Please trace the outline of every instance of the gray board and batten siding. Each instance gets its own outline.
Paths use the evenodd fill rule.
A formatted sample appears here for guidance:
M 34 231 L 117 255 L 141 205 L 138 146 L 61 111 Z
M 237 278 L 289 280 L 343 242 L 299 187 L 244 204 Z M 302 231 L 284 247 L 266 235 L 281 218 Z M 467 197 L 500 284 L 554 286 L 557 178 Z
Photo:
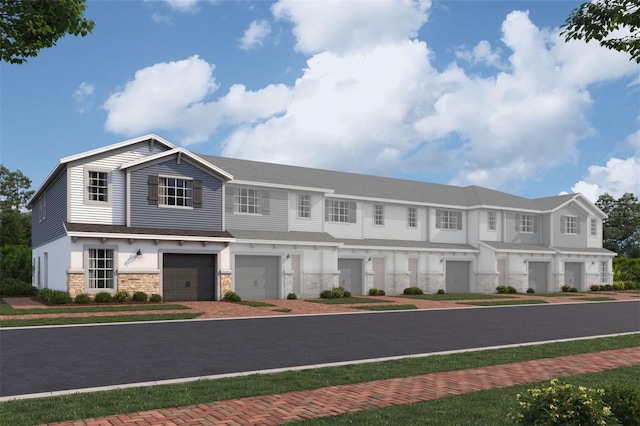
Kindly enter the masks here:
M 179 165 L 174 157 L 164 162 L 148 166 L 131 172 L 130 184 L 131 194 L 130 198 L 131 202 L 130 223 L 131 227 L 143 227 L 210 230 L 222 230 L 222 181 L 190 163 L 183 158 Z M 158 176 L 166 176 L 197 180 L 202 181 L 202 208 L 185 208 L 163 207 L 149 202 L 149 175 Z
M 64 222 L 67 221 L 67 172 L 65 169 L 55 180 L 40 196 L 35 202 L 32 207 L 32 247 L 36 248 L 65 235 Z M 39 214 L 42 203 L 46 198 L 46 216 L 42 221 Z
M 234 195 L 239 186 L 227 184 L 225 188 L 226 195 L 226 204 L 225 221 L 227 229 L 263 230 L 268 229 L 269 231 L 282 232 L 288 230 L 288 193 L 285 191 L 272 189 L 258 188 L 251 188 L 260 190 L 262 195 L 262 213 L 258 214 L 238 213 L 234 211 Z

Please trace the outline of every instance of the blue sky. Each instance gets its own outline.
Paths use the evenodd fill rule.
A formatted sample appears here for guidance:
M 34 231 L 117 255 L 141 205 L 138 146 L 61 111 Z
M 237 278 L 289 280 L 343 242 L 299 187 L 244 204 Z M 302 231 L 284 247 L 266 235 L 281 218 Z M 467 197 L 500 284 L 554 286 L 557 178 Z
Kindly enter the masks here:
M 593 200 L 606 191 L 617 197 L 628 191 L 640 196 L 640 68 L 625 55 L 578 41 L 565 44 L 557 29 L 580 1 L 354 1 L 88 1 L 86 16 L 97 23 L 93 33 L 85 37 L 66 37 L 23 65 L 1 64 L 0 162 L 11 170 L 21 169 L 38 187 L 60 158 L 153 132 L 194 152 L 459 185 L 479 185 L 532 198 L 580 191 Z

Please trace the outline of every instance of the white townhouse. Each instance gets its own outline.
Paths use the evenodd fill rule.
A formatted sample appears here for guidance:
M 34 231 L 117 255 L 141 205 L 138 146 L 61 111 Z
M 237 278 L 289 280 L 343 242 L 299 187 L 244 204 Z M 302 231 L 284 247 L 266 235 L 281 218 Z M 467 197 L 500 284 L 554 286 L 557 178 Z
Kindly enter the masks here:
M 302 297 L 317 297 L 322 290 L 341 285 L 355 295 L 366 294 L 370 288 L 384 289 L 388 294 L 399 294 L 408 286 L 418 286 L 428 293 L 494 292 L 497 285 L 510 285 L 521 291 L 557 291 L 566 284 L 585 291 L 592 284 L 611 283 L 611 260 L 616 254 L 602 248 L 602 220 L 606 215 L 581 194 L 529 199 L 476 186 L 460 187 L 195 154 L 152 134 L 61 159 L 29 201 L 32 208 L 34 286 L 67 291 L 71 294 L 125 291 L 143 291 L 162 295 L 165 301 L 218 300 L 230 289 L 246 299 L 285 298 L 290 292 Z

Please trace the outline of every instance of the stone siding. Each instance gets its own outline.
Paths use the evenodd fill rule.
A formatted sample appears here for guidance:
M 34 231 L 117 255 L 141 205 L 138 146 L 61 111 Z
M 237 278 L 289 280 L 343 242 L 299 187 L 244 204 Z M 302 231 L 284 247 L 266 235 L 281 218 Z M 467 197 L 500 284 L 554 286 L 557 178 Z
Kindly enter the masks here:
M 389 294 L 393 295 L 396 294 L 403 294 L 404 289 L 410 286 L 410 278 L 409 274 L 388 274 L 388 282 Z
M 223 297 L 225 293 L 232 290 L 231 285 L 232 281 L 232 277 L 231 273 L 225 272 L 221 272 L 220 277 L 220 298 L 222 298 Z
M 423 292 L 430 294 L 437 293 L 438 290 L 445 290 L 445 278 L 444 274 L 425 274 L 420 280 L 425 283 L 424 284 Z
M 476 274 L 476 292 L 481 293 L 494 293 L 496 288 L 498 285 L 498 274 Z
M 524 274 L 508 274 L 507 279 L 507 286 L 511 286 L 515 288 L 519 292 L 525 293 L 528 288 L 528 275 Z
M 73 298 L 80 294 L 85 293 L 85 286 L 84 273 L 67 273 L 67 290 L 70 296 Z
M 149 296 L 153 294 L 160 294 L 160 273 L 118 273 L 118 284 L 117 291 L 126 291 L 131 296 L 136 292 L 140 291 L 145 293 Z

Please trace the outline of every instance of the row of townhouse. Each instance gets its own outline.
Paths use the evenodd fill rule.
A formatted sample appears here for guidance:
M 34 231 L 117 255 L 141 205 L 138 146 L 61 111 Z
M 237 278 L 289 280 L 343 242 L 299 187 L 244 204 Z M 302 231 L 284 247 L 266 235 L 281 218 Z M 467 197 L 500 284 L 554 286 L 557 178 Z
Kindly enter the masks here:
M 72 296 L 82 293 L 137 291 L 161 294 L 166 301 L 218 300 L 230 289 L 246 299 L 285 298 L 290 292 L 302 297 L 317 297 L 322 290 L 341 285 L 355 295 L 366 294 L 371 287 L 393 294 L 401 293 L 405 287 L 418 286 L 426 292 L 494 292 L 497 285 L 510 285 L 521 291 L 559 291 L 564 284 L 585 290 L 592 284 L 611 283 L 611 260 L 615 254 L 601 247 L 603 212 L 579 193 L 532 200 L 476 186 L 460 187 L 194 154 L 152 134 L 61 159 L 31 199 L 34 286 L 69 291 Z

